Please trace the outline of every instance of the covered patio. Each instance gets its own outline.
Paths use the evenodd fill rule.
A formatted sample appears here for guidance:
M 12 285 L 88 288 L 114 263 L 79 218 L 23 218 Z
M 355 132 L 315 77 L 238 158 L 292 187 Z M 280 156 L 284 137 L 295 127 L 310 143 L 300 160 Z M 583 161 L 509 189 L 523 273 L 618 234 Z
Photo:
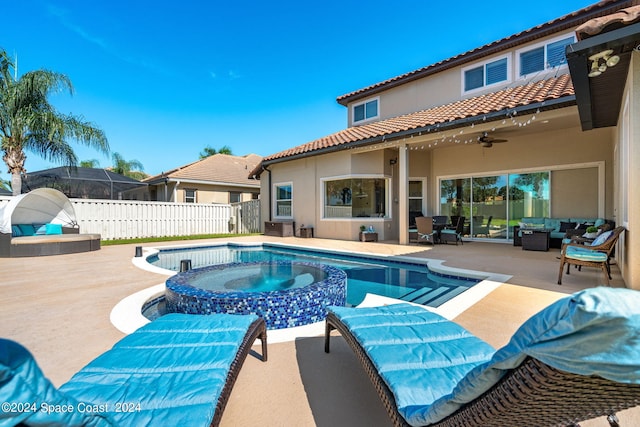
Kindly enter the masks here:
M 131 262 L 135 252 L 135 245 L 106 246 L 98 252 L 59 256 L 40 259 L 14 259 L 5 267 L 2 293 L 4 308 L 0 313 L 0 336 L 20 341 L 33 353 L 46 375 L 57 385 L 67 381 L 72 374 L 110 347 L 123 336 L 109 321 L 112 308 L 125 296 L 165 281 L 163 276 L 138 269 Z M 222 426 L 389 426 L 388 417 L 362 368 L 342 338 L 335 337 L 330 356 L 324 353 L 322 336 L 311 336 L 289 342 L 269 344 L 269 360 L 266 364 L 253 357 L 248 358 L 241 372 L 222 420 Z M 403 255 L 443 260 L 447 266 L 507 274 L 513 277 L 460 315 L 454 320 L 495 347 L 503 345 L 520 324 L 537 311 L 569 293 L 598 285 L 602 282 L 601 272 L 595 269 L 585 269 L 567 276 L 562 286 L 556 285 L 559 252 L 553 249 L 548 252 L 529 252 L 513 246 L 473 241 L 462 246 L 399 245 L 395 242 L 365 243 L 324 239 L 278 238 L 257 236 L 233 239 L 241 241 L 271 241 L 328 249 L 339 247 L 344 250 L 385 255 Z M 636 409 L 618 413 L 623 425 L 640 425 L 640 411 Z M 612 286 L 624 287 L 618 268 L 614 264 Z M 581 423 L 584 427 L 603 425 L 603 420 Z M 188 243 L 175 241 L 163 245 Z

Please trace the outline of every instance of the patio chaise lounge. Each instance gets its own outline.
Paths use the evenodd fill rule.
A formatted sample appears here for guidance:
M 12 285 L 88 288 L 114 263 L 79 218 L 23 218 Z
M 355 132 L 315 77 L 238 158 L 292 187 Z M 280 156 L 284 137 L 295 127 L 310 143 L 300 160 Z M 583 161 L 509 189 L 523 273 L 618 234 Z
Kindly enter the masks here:
M 154 425 L 181 426 L 217 426 L 219 422 L 240 369 L 256 338 L 262 341 L 262 360 L 267 361 L 266 330 L 264 320 L 254 315 L 203 315 L 169 314 L 149 323 L 121 340 L 74 375 L 69 382 L 56 389 L 42 373 L 30 353 L 18 343 L 0 338 L 0 401 L 16 405 L 4 407 L 0 414 L 0 425 L 59 426 L 131 426 Z M 34 403 L 28 409 L 24 403 Z
M 533 316 L 519 328 L 507 345 L 497 351 L 455 323 L 421 307 L 405 304 L 368 308 L 331 307 L 326 320 L 325 351 L 329 352 L 331 330 L 337 329 L 351 347 L 372 381 L 395 426 L 539 426 L 574 425 L 579 421 L 608 415 L 615 422 L 615 412 L 640 404 L 640 291 L 600 287 L 580 292 L 560 300 Z

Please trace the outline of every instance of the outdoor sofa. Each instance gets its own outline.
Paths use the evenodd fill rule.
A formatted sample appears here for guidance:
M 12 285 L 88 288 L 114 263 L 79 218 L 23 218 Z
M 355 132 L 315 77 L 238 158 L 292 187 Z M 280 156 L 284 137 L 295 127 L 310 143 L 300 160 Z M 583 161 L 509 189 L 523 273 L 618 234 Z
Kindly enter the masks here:
M 615 412 L 640 404 L 640 291 L 600 287 L 580 292 L 560 300 L 533 316 L 520 327 L 507 345 L 496 351 L 486 343 L 458 325 L 422 307 L 404 304 L 367 308 L 331 307 L 326 319 L 325 352 L 329 352 L 331 331 L 337 329 L 351 347 L 372 381 L 395 426 L 570 426 L 582 420 L 605 416 L 615 425 Z
M 135 426 L 152 425 L 175 426 L 217 426 L 219 422 L 240 369 L 256 339 L 262 341 L 262 360 L 267 361 L 266 327 L 264 321 L 256 315 L 232 315 L 224 314 L 206 315 L 168 314 L 144 326 L 121 340 L 74 375 L 67 383 L 56 389 L 42 373 L 30 353 L 18 343 L 0 338 L 0 401 L 4 405 L 0 413 L 0 425 L 57 426 Z
M 521 246 L 522 230 L 536 230 L 543 229 L 551 232 L 549 234 L 550 247 L 557 248 L 561 248 L 563 239 L 569 230 L 580 229 L 586 231 L 587 226 L 593 226 L 597 227 L 606 223 L 610 224 L 612 229 L 615 225 L 613 222 L 602 218 L 560 218 L 538 217 L 523 217 L 517 226 L 514 227 L 514 246 Z

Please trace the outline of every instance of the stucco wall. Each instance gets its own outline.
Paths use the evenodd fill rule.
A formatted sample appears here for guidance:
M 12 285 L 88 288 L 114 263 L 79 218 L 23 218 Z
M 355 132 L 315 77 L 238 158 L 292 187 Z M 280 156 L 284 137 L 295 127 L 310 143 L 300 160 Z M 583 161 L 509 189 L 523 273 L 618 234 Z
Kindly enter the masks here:
M 408 177 L 427 179 L 427 216 L 439 213 L 438 180 L 445 177 L 513 172 L 527 170 L 548 170 L 557 171 L 557 185 L 578 186 L 577 190 L 562 188 L 563 193 L 568 191 L 572 197 L 566 197 L 561 194 L 552 194 L 552 216 L 593 216 L 595 209 L 608 218 L 613 218 L 612 130 L 604 129 L 582 132 L 578 124 L 576 108 L 566 109 L 563 116 L 575 116 L 575 127 L 558 130 L 546 131 L 543 124 L 524 136 L 521 132 L 509 135 L 507 142 L 483 149 L 479 144 L 442 144 L 436 149 L 428 149 L 428 143 L 410 145 L 408 151 Z M 373 225 L 380 234 L 380 239 L 398 239 L 398 223 L 399 213 L 398 188 L 399 164 L 390 162 L 399 157 L 398 147 L 381 147 L 367 151 L 359 149 L 348 150 L 270 165 L 272 184 L 293 182 L 293 215 L 298 229 L 301 224 L 314 226 L 316 237 L 356 240 L 360 225 Z M 322 179 L 360 175 L 391 177 L 391 191 L 390 218 L 344 219 L 322 220 Z M 263 217 L 269 219 L 269 199 L 273 193 L 268 184 L 269 171 L 261 176 Z M 604 165 L 603 200 L 598 200 L 598 165 Z
M 613 184 L 612 161 L 612 131 L 604 128 L 583 133 L 579 127 L 569 129 L 518 136 L 508 138 L 508 142 L 496 144 L 491 148 L 484 148 L 477 144 L 451 146 L 433 151 L 430 191 L 431 206 L 437 206 L 438 178 L 457 176 L 468 174 L 485 174 L 500 173 L 531 169 L 552 169 L 573 168 L 581 165 L 604 161 L 605 167 L 605 188 L 604 215 L 611 218 L 613 214 L 612 200 Z M 581 216 L 581 212 L 591 209 L 593 200 L 586 201 L 584 205 L 574 203 L 576 199 L 570 200 L 556 199 L 551 214 L 556 215 L 556 211 L 563 216 L 570 214 L 574 216 Z
M 626 233 L 621 237 L 617 257 L 627 287 L 640 291 L 640 239 L 635 235 L 640 225 L 640 188 L 638 184 L 640 180 L 640 121 L 633 119 L 640 116 L 640 52 L 634 51 L 633 53 L 623 101 L 628 97 L 629 101 L 629 112 L 630 122 L 628 126 L 629 143 L 628 150 L 628 164 L 627 191 L 624 195 L 619 187 L 617 206 L 621 207 L 621 198 L 627 198 L 628 220 L 625 225 L 627 229 Z M 621 107 L 621 117 L 624 112 Z M 624 123 L 621 118 L 618 123 Z M 624 179 L 621 175 L 619 180 Z M 621 149 L 619 144 L 617 150 Z
M 382 120 L 450 103 L 465 98 L 479 96 L 488 92 L 494 92 L 514 85 L 518 80 L 516 63 L 519 50 L 528 48 L 561 37 L 572 35 L 572 31 L 564 31 L 544 38 L 506 50 L 498 54 L 440 72 L 430 76 L 404 84 L 371 96 L 371 98 L 363 98 L 348 104 L 347 115 L 349 125 L 352 125 L 352 106 L 375 97 L 379 97 L 379 120 Z M 509 72 L 507 81 L 498 85 L 493 85 L 486 89 L 481 89 L 463 94 L 463 69 L 482 64 L 486 61 L 502 58 L 507 54 L 509 59 Z M 532 78 L 539 79 L 569 73 L 568 68 L 564 66 L 560 68 L 537 74 Z M 525 80 L 520 79 L 519 84 L 525 84 Z

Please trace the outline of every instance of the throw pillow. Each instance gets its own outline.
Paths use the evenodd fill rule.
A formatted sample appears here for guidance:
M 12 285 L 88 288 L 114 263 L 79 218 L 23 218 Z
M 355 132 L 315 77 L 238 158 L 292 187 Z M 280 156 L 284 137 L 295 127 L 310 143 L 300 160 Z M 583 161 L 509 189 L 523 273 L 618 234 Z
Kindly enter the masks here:
M 31 224 L 19 224 L 18 227 L 19 227 L 21 231 L 23 236 L 31 236 L 35 234 L 35 229 L 33 225 Z
M 22 231 L 18 225 L 12 225 L 12 237 L 19 237 L 23 235 Z
M 60 224 L 46 224 L 45 226 L 47 235 L 58 235 L 62 234 L 62 225 Z
M 613 231 L 607 231 L 602 233 L 592 242 L 591 246 L 597 246 L 604 243 L 613 233 Z
M 35 235 L 45 235 L 46 233 L 46 224 L 33 224 L 33 226 L 35 230 Z

